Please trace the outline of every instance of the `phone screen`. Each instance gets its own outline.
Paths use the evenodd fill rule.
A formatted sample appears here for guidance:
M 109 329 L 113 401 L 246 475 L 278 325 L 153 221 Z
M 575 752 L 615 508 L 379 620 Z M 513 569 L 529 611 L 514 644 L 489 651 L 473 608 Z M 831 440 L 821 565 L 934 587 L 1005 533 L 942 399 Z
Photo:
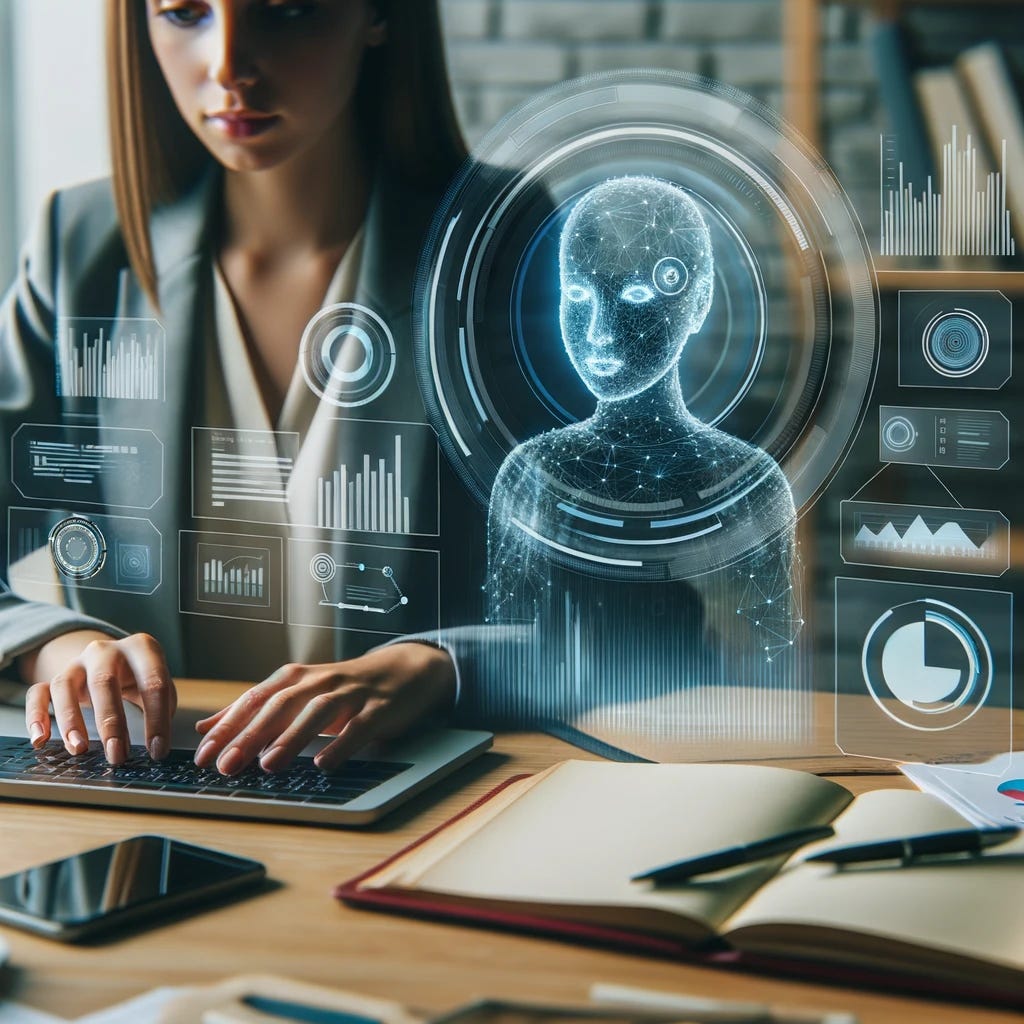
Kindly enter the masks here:
M 261 864 L 159 836 L 139 836 L 0 878 L 0 915 L 5 909 L 18 917 L 29 917 L 67 927 L 81 926 L 120 912 L 179 897 L 195 891 L 221 889 L 238 878 L 262 876 Z

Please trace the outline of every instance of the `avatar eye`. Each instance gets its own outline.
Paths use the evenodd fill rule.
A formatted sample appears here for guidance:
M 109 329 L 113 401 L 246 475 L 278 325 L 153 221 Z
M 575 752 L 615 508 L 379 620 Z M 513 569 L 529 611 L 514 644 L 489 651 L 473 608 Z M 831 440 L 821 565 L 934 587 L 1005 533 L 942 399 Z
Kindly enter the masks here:
M 664 257 L 656 264 L 652 276 L 654 284 L 661 293 L 667 295 L 677 295 L 686 287 L 688 280 L 688 272 L 686 266 L 678 259 L 674 257 Z
M 621 299 L 633 304 L 642 304 L 648 302 L 654 298 L 654 293 L 651 288 L 641 284 L 633 284 L 625 288 L 621 294 Z
M 589 290 L 577 284 L 572 284 L 567 287 L 564 292 L 565 296 L 569 301 L 578 303 L 584 301 L 590 297 Z

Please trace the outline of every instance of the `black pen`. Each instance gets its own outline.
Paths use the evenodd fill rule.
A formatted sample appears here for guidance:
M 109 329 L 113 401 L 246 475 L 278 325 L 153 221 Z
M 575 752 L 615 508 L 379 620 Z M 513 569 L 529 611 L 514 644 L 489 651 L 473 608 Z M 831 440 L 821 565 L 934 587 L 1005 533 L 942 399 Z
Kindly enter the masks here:
M 1020 831 L 1017 827 L 1008 826 L 988 829 L 968 829 L 926 834 L 898 839 L 852 845 L 834 849 L 806 858 L 805 863 L 820 862 L 840 865 L 844 864 L 897 859 L 907 862 L 923 856 L 959 853 L 980 853 L 988 848 L 1008 842 L 1017 837 Z
M 833 827 L 825 825 L 801 829 L 751 843 L 726 848 L 716 852 L 689 859 L 671 863 L 632 876 L 631 881 L 649 880 L 656 884 L 683 881 L 692 877 L 770 858 L 777 855 L 791 852 L 814 841 L 825 839 L 834 835 Z

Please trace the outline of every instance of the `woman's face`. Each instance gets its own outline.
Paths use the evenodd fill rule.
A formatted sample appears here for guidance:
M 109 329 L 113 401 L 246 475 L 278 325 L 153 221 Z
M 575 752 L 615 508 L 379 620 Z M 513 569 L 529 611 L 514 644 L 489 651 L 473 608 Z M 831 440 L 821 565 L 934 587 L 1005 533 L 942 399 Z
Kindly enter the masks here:
M 351 105 L 364 48 L 382 44 L 387 30 L 370 0 L 147 0 L 150 38 L 158 62 L 181 115 L 214 157 L 227 169 L 242 171 L 265 170 L 287 161 L 324 139 Z

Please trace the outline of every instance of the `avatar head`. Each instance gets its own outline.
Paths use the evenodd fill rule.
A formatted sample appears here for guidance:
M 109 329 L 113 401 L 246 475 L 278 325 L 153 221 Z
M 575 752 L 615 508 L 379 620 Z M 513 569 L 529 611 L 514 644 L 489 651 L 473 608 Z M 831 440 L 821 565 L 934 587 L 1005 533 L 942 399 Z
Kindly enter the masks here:
M 643 392 L 676 366 L 686 340 L 700 329 L 711 306 L 714 276 L 713 255 L 708 227 L 696 203 L 681 189 L 659 178 L 623 177 L 605 182 L 588 191 L 573 209 L 563 229 L 560 242 L 561 332 L 571 362 L 588 388 L 600 400 L 622 400 Z

